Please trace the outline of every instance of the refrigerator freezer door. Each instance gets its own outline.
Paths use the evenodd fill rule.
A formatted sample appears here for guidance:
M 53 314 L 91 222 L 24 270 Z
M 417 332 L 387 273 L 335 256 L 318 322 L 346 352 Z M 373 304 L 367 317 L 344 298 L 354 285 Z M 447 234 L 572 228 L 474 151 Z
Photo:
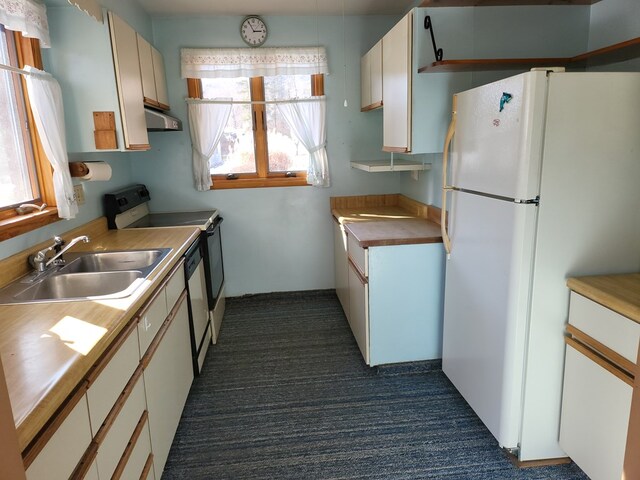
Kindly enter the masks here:
M 517 199 L 534 199 L 539 193 L 540 165 L 546 97 L 547 72 L 529 72 L 457 94 L 457 125 L 453 143 L 451 161 L 451 184 L 455 187 Z
M 443 354 L 443 370 L 502 446 L 509 448 L 516 448 L 520 440 L 521 402 L 531 269 L 534 247 L 533 243 L 537 210 L 535 205 L 522 205 L 467 193 L 453 192 L 450 220 L 452 251 L 446 267 Z

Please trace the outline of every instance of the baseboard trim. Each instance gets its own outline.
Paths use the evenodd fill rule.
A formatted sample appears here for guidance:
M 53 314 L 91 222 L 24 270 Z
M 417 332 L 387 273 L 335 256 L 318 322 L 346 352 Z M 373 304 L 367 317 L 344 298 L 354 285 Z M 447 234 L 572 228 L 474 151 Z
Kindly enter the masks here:
M 559 465 L 571 463 L 571 459 L 568 457 L 564 457 L 547 459 L 533 460 L 523 461 L 519 460 L 516 456 L 507 450 L 503 448 L 503 452 L 507 455 L 512 464 L 519 468 L 532 468 L 537 467 Z

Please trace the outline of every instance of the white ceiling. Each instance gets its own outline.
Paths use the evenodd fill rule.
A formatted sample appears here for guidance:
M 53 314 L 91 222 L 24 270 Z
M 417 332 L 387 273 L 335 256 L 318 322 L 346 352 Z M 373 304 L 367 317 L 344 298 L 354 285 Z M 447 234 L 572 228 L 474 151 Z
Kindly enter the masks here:
M 321 15 L 341 15 L 344 1 L 345 14 L 352 15 L 402 14 L 421 2 L 414 0 L 138 0 L 141 6 L 152 16 L 176 15 L 247 15 L 251 14 L 262 15 L 313 15 L 317 13 Z

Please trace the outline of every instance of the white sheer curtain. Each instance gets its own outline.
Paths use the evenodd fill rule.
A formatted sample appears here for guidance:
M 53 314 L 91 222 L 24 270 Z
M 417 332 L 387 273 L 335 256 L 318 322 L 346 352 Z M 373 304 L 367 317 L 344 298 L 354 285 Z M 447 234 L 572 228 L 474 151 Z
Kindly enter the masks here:
M 11 30 L 20 32 L 26 37 L 30 37 L 39 39 L 42 47 L 50 47 L 50 41 L 46 10 L 44 5 L 33 0 L 0 0 L 0 23 L 6 28 Z
M 61 90 L 57 81 L 50 74 L 27 65 L 24 69 L 30 73 L 26 77 L 27 89 L 36 127 L 45 153 L 53 168 L 53 183 L 59 218 L 71 219 L 75 217 L 78 211 L 78 205 L 74 199 L 72 182 L 69 170 L 66 142 L 63 104 Z
M 277 107 L 291 128 L 293 132 L 309 152 L 309 163 L 307 173 L 307 183 L 317 187 L 330 187 L 330 181 L 326 148 L 326 101 L 324 97 L 305 102 L 279 103 Z
M 213 155 L 222 135 L 229 118 L 232 107 L 231 103 L 226 104 L 196 103 L 190 102 L 188 106 L 189 126 L 193 152 L 193 167 L 195 188 L 200 191 L 208 191 L 212 185 L 209 160 Z M 215 99 L 230 101 L 232 99 Z

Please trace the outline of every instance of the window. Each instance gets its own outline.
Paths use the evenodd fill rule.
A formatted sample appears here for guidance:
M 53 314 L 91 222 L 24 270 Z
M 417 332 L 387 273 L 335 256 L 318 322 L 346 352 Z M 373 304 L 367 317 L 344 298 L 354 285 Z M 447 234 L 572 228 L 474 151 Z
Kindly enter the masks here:
M 289 75 L 258 77 L 188 79 L 189 96 L 203 98 L 232 98 L 234 102 L 247 102 L 233 104 L 228 122 L 210 163 L 214 189 L 306 185 L 306 172 L 309 156 L 306 149 L 292 132 L 289 126 L 272 101 L 308 98 L 323 95 L 323 74 L 313 75 Z M 250 103 L 264 101 L 268 103 Z
M 36 214 L 18 215 L 15 208 L 24 203 L 33 203 L 39 205 L 46 202 L 50 207 L 55 207 L 52 184 L 52 170 L 41 150 L 32 120 L 23 78 L 20 74 L 0 69 L 0 105 L 4 106 L 0 119 L 0 241 L 9 238 L 58 220 L 56 208 L 49 208 Z M 0 24 L 0 63 L 20 68 L 27 64 L 42 68 L 38 40 L 24 38 L 19 34 L 6 29 Z

